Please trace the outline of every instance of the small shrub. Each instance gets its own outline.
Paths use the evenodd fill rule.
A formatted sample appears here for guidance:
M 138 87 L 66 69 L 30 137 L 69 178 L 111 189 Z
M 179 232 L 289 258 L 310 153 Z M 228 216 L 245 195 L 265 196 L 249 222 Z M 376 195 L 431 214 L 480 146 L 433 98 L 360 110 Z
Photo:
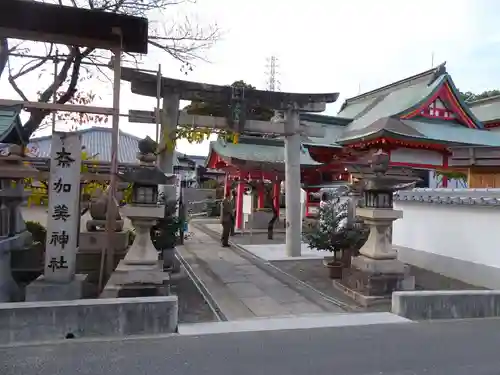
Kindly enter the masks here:
M 156 225 L 151 228 L 151 239 L 154 245 L 157 250 L 173 249 L 177 243 L 180 231 L 184 224 L 183 218 L 175 217 L 175 212 L 178 202 L 175 200 L 167 200 L 165 207 L 165 213 L 164 217 L 158 220 Z
M 34 242 L 45 244 L 46 240 L 47 232 L 46 228 L 38 222 L 32 221 L 26 221 L 25 223 L 27 231 L 31 233 L 33 241 Z
M 353 223 L 348 223 L 348 202 L 340 203 L 338 199 L 334 201 L 330 201 L 320 207 L 320 219 L 303 233 L 303 239 L 311 248 L 319 250 L 326 250 L 332 253 L 334 262 L 338 261 L 340 255 L 347 251 L 354 255 L 366 241 L 368 237 L 369 231 L 368 227 L 362 221 L 358 220 Z

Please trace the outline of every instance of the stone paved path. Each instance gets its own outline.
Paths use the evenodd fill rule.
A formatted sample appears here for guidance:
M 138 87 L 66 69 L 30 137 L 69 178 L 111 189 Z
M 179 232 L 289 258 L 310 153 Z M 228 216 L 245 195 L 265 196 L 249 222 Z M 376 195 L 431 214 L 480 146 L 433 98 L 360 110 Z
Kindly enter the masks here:
M 192 237 L 184 242 L 184 246 L 179 246 L 178 251 L 190 264 L 194 271 L 203 282 L 214 298 L 223 312 L 229 320 L 246 319 L 254 317 L 263 317 L 322 313 L 326 312 L 321 308 L 236 253 L 229 248 L 222 248 L 219 242 L 195 227 L 191 227 Z M 335 312 L 344 313 L 339 307 Z

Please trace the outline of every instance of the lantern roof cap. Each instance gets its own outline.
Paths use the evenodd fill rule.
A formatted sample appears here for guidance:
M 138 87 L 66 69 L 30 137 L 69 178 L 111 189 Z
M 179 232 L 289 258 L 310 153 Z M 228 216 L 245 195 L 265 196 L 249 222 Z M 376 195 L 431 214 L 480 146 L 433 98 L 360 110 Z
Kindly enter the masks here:
M 175 183 L 176 175 L 166 174 L 158 168 L 154 166 L 131 166 L 118 174 L 120 179 L 126 182 L 139 184 L 144 185 L 164 185 L 171 184 Z

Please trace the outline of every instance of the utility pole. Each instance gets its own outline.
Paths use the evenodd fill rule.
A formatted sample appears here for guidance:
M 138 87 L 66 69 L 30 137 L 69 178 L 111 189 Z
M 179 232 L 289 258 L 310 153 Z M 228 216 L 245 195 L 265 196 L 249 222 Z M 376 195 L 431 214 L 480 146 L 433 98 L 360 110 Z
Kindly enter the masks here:
M 280 91 L 281 87 L 281 82 L 277 78 L 279 74 L 278 71 L 279 66 L 278 62 L 278 58 L 273 55 L 267 59 L 266 70 L 266 78 L 267 76 L 266 85 L 266 89 L 269 91 Z

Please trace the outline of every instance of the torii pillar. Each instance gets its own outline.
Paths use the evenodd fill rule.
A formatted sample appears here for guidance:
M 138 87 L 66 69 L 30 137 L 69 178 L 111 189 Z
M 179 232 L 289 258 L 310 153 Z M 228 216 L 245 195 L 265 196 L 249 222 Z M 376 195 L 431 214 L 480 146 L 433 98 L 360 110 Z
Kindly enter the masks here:
M 163 96 L 163 107 L 160 126 L 160 136 L 159 141 L 161 145 L 165 145 L 165 141 L 169 143 L 169 147 L 166 147 L 158 156 L 158 166 L 164 173 L 173 174 L 173 164 L 175 149 L 175 136 L 178 123 L 180 96 L 177 94 L 169 94 Z
M 286 213 L 286 250 L 287 256 L 293 257 L 297 257 L 301 256 L 301 232 L 302 228 L 301 207 L 299 203 L 301 198 L 301 182 L 300 163 L 301 145 L 299 116 L 299 112 L 293 109 L 290 109 L 285 112 L 285 191 Z
M 161 115 L 159 143 L 161 152 L 158 155 L 158 161 L 157 165 L 160 170 L 167 174 L 174 174 L 174 168 L 175 142 L 176 131 L 178 123 L 180 98 L 179 94 L 171 93 L 164 95 Z M 172 197 L 176 194 L 172 186 L 172 191 L 168 191 L 167 185 L 159 185 L 159 191 L 164 193 L 166 197 Z

